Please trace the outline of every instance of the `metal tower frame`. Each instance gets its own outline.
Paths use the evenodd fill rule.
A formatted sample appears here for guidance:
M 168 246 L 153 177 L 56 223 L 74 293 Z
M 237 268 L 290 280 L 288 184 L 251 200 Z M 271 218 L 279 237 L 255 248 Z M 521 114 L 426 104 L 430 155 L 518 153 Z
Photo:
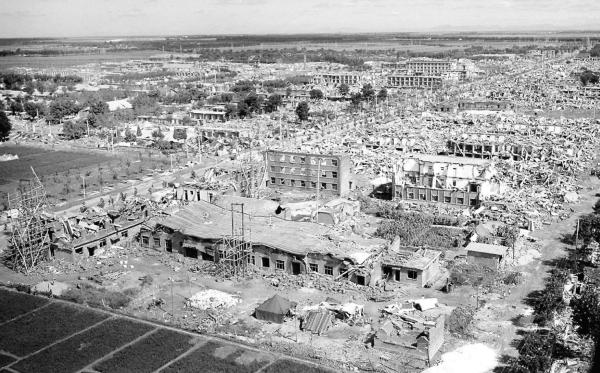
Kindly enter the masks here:
M 231 235 L 224 235 L 217 245 L 219 258 L 217 263 L 221 274 L 227 277 L 244 277 L 247 273 L 248 265 L 252 251 L 252 245 L 249 239 L 247 240 L 245 236 L 245 224 L 244 203 L 231 203 Z M 236 224 L 236 215 L 237 217 L 237 227 Z
M 31 272 L 40 263 L 49 259 L 50 255 L 49 223 L 42 215 L 47 205 L 45 189 L 32 167 L 34 179 L 21 179 L 18 191 L 14 197 L 9 196 L 9 208 L 17 211 L 10 216 L 11 235 L 7 252 L 5 259 L 8 266 L 16 271 Z

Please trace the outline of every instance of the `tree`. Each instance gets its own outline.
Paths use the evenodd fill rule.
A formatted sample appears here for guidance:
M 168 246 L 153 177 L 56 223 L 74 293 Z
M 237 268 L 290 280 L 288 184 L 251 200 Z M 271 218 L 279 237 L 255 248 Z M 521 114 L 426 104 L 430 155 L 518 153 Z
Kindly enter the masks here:
M 350 89 L 348 85 L 346 83 L 342 83 L 338 88 L 339 93 L 343 96 L 345 96 L 349 93 Z
M 352 95 L 350 99 L 351 103 L 351 106 L 356 109 L 360 107 L 363 98 L 361 94 L 362 93 L 356 93 Z
M 269 96 L 265 105 L 265 111 L 270 113 L 271 112 L 277 111 L 278 107 L 282 104 L 282 99 L 280 95 L 276 94 L 273 94 Z
M 599 290 L 591 285 L 587 285 L 579 298 L 573 298 L 571 305 L 573 310 L 572 317 L 573 323 L 578 327 L 577 332 L 584 337 L 591 337 L 594 342 L 595 346 L 594 358 L 592 371 L 598 371 L 597 367 L 600 367 L 600 297 Z
M 187 139 L 187 129 L 185 128 L 175 128 L 173 134 L 173 139 L 178 140 L 183 140 Z
M 242 101 L 238 103 L 237 108 L 238 112 L 237 113 L 238 117 L 243 118 L 244 118 L 249 115 L 250 112 L 249 109 L 248 105 L 243 101 Z
M 230 119 L 236 116 L 237 116 L 237 106 L 234 104 L 227 104 L 226 107 L 226 111 L 225 115 L 226 119 Z
M 160 128 L 158 128 L 152 132 L 152 137 L 157 140 L 163 139 L 164 138 L 164 134 L 162 132 Z
M 192 120 L 189 116 L 185 116 L 182 120 L 182 125 L 187 126 L 192 125 Z
M 307 102 L 305 101 L 301 101 L 297 106 L 295 110 L 299 120 L 304 121 L 308 120 L 309 114 L 309 106 Z
M 249 112 L 251 113 L 260 112 L 261 108 L 262 108 L 263 98 L 258 96 L 253 92 L 251 92 L 244 100 L 244 102 L 248 107 Z
M 84 102 L 83 106 L 89 107 L 89 112 L 95 114 L 95 115 L 104 114 L 108 112 L 109 111 L 109 107 L 107 103 L 103 101 L 100 97 L 96 95 L 92 95 L 87 98 Z
M 79 107 L 73 99 L 66 97 L 62 97 L 55 100 L 50 104 L 47 115 L 47 120 L 52 123 L 57 123 L 61 121 L 64 117 L 78 113 Z
M 0 142 L 6 141 L 7 140 L 9 135 L 12 128 L 12 125 L 10 121 L 6 115 L 4 111 L 0 111 Z
M 381 88 L 377 95 L 378 100 L 383 101 L 385 101 L 387 99 L 388 95 L 387 89 L 385 88 Z
M 138 115 L 154 115 L 158 113 L 159 107 L 156 94 L 140 94 L 133 99 L 131 103 L 135 114 Z
M 125 130 L 125 133 L 124 138 L 126 142 L 135 142 L 137 138 L 135 134 L 133 134 L 129 127 Z
M 362 98 L 366 101 L 372 101 L 375 96 L 375 92 L 371 84 L 369 83 L 365 83 L 367 84 L 364 84 L 361 90 Z
M 23 107 L 25 112 L 29 115 L 29 117 L 33 119 L 45 115 L 46 111 L 46 107 L 45 104 L 41 103 L 42 102 L 38 103 L 31 101 L 27 101 L 24 105 Z
M 309 93 L 310 98 L 318 100 L 323 99 L 324 96 L 322 91 L 318 89 L 311 89 Z
M 68 139 L 78 139 L 82 137 L 86 134 L 87 130 L 85 123 L 80 123 L 71 121 L 63 122 L 63 128 L 62 132 L 64 137 Z
M 141 137 L 142 136 L 142 132 L 140 126 L 139 128 L 139 124 L 136 129 L 136 135 L 137 137 Z
M 10 103 L 10 108 L 12 115 L 16 115 L 18 113 L 23 112 L 24 108 L 22 102 L 20 98 L 15 99 L 17 100 L 12 100 Z

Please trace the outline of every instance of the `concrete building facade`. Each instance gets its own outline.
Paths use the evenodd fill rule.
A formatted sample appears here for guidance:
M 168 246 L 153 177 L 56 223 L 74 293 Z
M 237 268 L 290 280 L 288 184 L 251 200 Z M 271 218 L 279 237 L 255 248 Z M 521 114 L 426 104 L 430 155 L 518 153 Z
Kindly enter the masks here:
M 299 153 L 271 150 L 265 152 L 268 176 L 266 186 L 277 189 L 290 189 L 312 191 L 316 191 L 318 186 L 321 192 L 344 196 L 353 187 L 350 178 L 350 160 L 348 157 L 339 155 L 317 154 Z
M 419 154 L 414 154 L 403 157 L 394 167 L 394 175 L 392 185 L 392 194 L 394 199 L 444 203 L 463 206 L 477 206 L 481 201 L 492 195 L 500 194 L 502 190 L 500 183 L 494 181 L 496 173 L 491 162 L 487 160 L 481 159 Z
M 391 88 L 434 88 L 438 88 L 442 86 L 442 76 L 411 75 L 388 75 L 387 78 L 387 86 Z

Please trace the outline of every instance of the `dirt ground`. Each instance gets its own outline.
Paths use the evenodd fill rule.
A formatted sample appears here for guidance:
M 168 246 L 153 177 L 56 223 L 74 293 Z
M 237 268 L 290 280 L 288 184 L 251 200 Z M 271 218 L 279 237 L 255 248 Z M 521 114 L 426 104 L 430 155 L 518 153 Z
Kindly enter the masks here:
M 177 325 L 191 330 L 220 335 L 287 353 L 293 353 L 325 361 L 335 356 L 338 361 L 343 361 L 347 369 L 358 367 L 365 369 L 375 366 L 386 354 L 368 348 L 364 343 L 367 336 L 378 328 L 382 319 L 381 309 L 389 304 L 417 298 L 438 298 L 440 306 L 426 312 L 425 316 L 449 315 L 454 307 L 467 304 L 476 305 L 478 299 L 487 301 L 476 314 L 471 339 L 462 339 L 447 334 L 442 352 L 451 351 L 474 340 L 490 346 L 501 355 L 517 353 L 510 344 L 517 336 L 513 319 L 528 312 L 523 300 L 533 290 L 542 289 L 548 267 L 544 262 L 564 255 L 564 244 L 559 241 L 564 234 L 572 233 L 578 216 L 591 211 L 600 182 L 599 178 L 590 178 L 583 183 L 579 202 L 570 206 L 572 213 L 568 219 L 545 226 L 531 234 L 542 247 L 541 256 L 512 269 L 523 273 L 524 280 L 517 286 L 507 286 L 495 292 L 480 295 L 470 286 L 457 287 L 450 295 L 433 288 L 401 287 L 394 298 L 384 302 L 375 302 L 368 299 L 368 293 L 353 284 L 338 287 L 322 286 L 319 279 L 284 279 L 275 287 L 272 276 L 258 271 L 252 279 L 238 280 L 224 280 L 202 272 L 191 272 L 186 269 L 195 265 L 194 260 L 140 248 L 134 244 L 124 250 L 112 252 L 113 256 L 108 258 L 94 257 L 83 258 L 80 263 L 66 266 L 52 262 L 46 272 L 28 276 L 16 273 L 0 266 L 0 282 L 14 282 L 34 284 L 43 280 L 53 280 L 70 283 L 87 282 L 94 275 L 105 275 L 102 286 L 112 290 L 137 289 L 136 297 L 122 312 L 144 318 Z M 280 325 L 256 320 L 253 316 L 254 309 L 275 293 L 298 303 L 297 310 L 307 305 L 314 305 L 331 297 L 342 303 L 351 302 L 364 305 L 365 319 L 351 326 L 338 320 L 323 336 L 300 331 L 297 319 L 291 319 Z M 196 293 L 206 289 L 214 289 L 225 292 L 239 298 L 239 303 L 230 308 L 205 311 L 186 307 L 186 300 Z M 141 279 L 148 274 L 152 278 L 149 283 L 143 283 Z

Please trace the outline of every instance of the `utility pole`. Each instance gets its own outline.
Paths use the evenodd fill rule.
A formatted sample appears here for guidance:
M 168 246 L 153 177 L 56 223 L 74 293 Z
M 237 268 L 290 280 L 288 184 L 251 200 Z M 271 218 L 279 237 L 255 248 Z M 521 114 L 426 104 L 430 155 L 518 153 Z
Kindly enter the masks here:
M 83 175 L 81 175 L 81 177 L 83 181 L 83 198 L 87 197 L 86 196 L 86 192 L 85 188 L 86 190 L 85 183 L 85 176 Z

